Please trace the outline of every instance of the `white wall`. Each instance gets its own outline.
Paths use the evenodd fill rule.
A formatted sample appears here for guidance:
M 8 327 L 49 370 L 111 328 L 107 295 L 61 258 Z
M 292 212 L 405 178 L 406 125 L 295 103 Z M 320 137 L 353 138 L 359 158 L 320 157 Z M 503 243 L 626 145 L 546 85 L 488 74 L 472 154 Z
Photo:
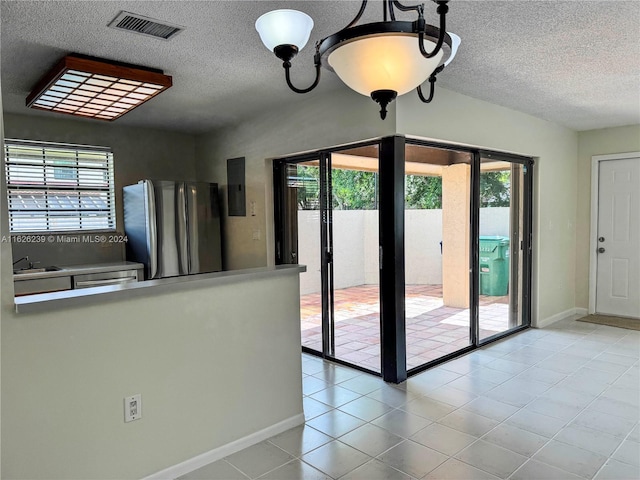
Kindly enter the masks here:
M 304 210 L 298 212 L 298 263 L 306 265 L 307 269 L 304 273 L 300 274 L 300 290 L 302 294 L 316 293 L 321 291 L 321 262 L 320 257 L 321 253 L 320 232 L 320 214 L 319 210 Z M 357 245 L 360 243 L 353 243 Z
M 379 211 L 365 211 L 364 228 L 365 238 L 371 239 L 365 242 L 364 255 L 364 265 L 365 283 L 370 284 L 378 284 L 380 272 L 379 255 Z
M 365 215 L 370 212 L 359 210 L 348 210 L 346 211 L 334 211 L 333 216 L 334 288 L 336 289 L 365 284 L 365 257 L 364 253 L 367 244 L 373 240 L 377 250 L 377 237 L 371 238 L 365 235 Z M 320 259 L 321 252 L 320 243 L 320 226 L 319 211 L 309 210 L 299 210 L 298 215 L 298 262 L 307 266 L 307 272 L 301 274 L 301 283 L 300 288 L 302 294 L 321 292 Z
M 589 298 L 589 251 L 591 195 L 591 156 L 598 155 L 633 152 L 640 152 L 640 124 L 622 127 L 585 131 L 578 133 L 578 169 L 577 174 L 578 185 L 576 250 L 577 254 L 576 269 L 576 306 L 582 308 L 588 308 Z
M 569 129 L 522 113 L 443 89 L 438 87 L 434 101 L 427 105 L 418 102 L 412 93 L 399 98 L 396 112 L 398 132 L 424 137 L 484 147 L 537 157 L 535 172 L 534 226 L 533 323 L 566 312 L 572 312 L 575 306 L 576 226 L 577 194 L 577 133 Z
M 366 284 L 379 284 L 378 231 L 378 210 L 334 210 L 333 215 L 334 253 L 334 280 L 336 289 Z M 442 257 L 439 243 L 442 239 L 442 209 L 416 210 L 405 210 L 405 276 L 407 284 L 442 284 Z M 320 220 L 318 211 L 300 210 L 298 214 L 298 248 L 299 262 L 307 266 L 307 272 L 301 275 L 301 294 L 321 292 L 320 261 Z M 509 207 L 504 207 L 480 209 L 480 234 L 509 236 Z
M 377 249 L 378 241 L 377 237 L 372 238 L 365 236 L 365 216 L 362 211 L 355 210 L 347 211 L 333 211 L 333 242 L 334 288 L 338 289 L 356 285 L 361 285 L 365 283 L 365 249 L 372 248 Z
M 442 240 L 442 209 L 433 210 L 405 210 L 405 280 L 407 285 L 414 284 L 442 284 L 442 257 L 439 244 Z
M 510 217 L 510 207 L 488 207 L 480 209 L 479 228 L 479 234 L 482 236 L 501 236 L 510 237 L 509 233 Z

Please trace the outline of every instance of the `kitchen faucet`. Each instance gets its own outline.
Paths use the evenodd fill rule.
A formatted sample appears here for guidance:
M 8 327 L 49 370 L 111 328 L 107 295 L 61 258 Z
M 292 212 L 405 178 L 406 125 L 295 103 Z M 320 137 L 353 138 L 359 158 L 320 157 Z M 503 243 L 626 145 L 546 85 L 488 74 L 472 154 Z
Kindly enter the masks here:
M 29 256 L 25 256 L 14 262 L 13 263 L 14 268 L 15 266 L 15 265 L 24 260 L 28 262 L 28 269 L 32 269 L 34 265 L 34 263 L 29 260 Z M 38 263 L 37 261 L 36 263 Z

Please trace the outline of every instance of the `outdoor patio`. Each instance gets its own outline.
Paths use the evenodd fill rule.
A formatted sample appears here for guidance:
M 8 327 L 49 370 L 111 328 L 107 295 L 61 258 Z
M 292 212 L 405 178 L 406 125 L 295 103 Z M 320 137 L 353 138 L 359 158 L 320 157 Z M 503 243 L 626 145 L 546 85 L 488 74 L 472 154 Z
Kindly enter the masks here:
M 405 299 L 407 342 L 407 368 L 413 368 L 469 345 L 469 310 L 443 306 L 442 285 L 406 285 Z M 361 285 L 337 290 L 334 296 L 336 358 L 376 371 L 380 371 L 379 285 Z M 302 345 L 318 351 L 322 351 L 321 312 L 321 293 L 301 295 L 301 317 Z M 508 329 L 508 319 L 509 313 L 508 296 L 493 297 L 480 296 L 480 338 L 485 338 Z

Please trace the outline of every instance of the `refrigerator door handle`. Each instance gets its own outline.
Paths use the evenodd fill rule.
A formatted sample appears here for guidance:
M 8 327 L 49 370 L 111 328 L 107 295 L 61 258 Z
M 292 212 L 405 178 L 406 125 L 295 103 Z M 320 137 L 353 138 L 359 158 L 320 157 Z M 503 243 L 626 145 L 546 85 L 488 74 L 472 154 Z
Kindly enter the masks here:
M 145 181 L 144 186 L 147 199 L 149 215 L 148 226 L 148 239 L 149 261 L 149 278 L 152 279 L 156 277 L 158 271 L 157 258 L 158 254 L 156 217 L 155 190 L 153 183 Z
M 198 211 L 197 184 L 188 181 L 185 186 L 187 207 L 186 211 L 189 233 L 188 243 L 189 251 L 189 257 L 188 274 L 200 273 L 199 259 L 198 238 L 199 229 L 198 222 Z
M 187 205 L 188 185 L 183 182 L 179 182 L 177 189 L 177 214 L 178 234 L 179 264 L 180 274 L 184 275 L 189 274 L 190 267 L 189 262 L 188 239 L 188 230 Z

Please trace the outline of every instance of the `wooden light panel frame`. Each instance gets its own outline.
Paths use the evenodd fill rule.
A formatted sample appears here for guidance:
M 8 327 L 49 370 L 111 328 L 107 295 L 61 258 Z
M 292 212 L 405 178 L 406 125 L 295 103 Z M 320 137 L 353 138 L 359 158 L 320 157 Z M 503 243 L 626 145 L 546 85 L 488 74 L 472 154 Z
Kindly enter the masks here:
M 49 73 L 42 78 L 26 99 L 26 106 L 35 109 L 109 121 L 115 120 L 172 86 L 172 76 L 163 75 L 162 71 L 77 55 L 68 55 L 61 60 Z

